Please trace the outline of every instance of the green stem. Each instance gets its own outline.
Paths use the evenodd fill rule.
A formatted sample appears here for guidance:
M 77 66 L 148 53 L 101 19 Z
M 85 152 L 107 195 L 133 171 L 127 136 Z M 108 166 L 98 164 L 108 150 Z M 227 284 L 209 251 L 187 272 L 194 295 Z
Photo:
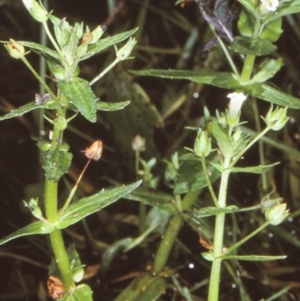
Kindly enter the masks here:
M 40 76 L 34 69 L 25 57 L 24 55 L 22 58 L 21 58 L 24 63 L 37 79 L 40 83 L 51 96 L 53 99 L 57 99 L 56 95 L 54 94 L 50 88 Z
M 229 64 L 230 65 L 232 70 L 237 78 L 239 78 L 239 74 L 235 65 L 230 55 L 226 46 L 220 37 L 216 33 L 214 28 L 213 25 L 209 24 L 208 24 L 210 28 L 214 34 L 216 36 L 219 43 L 223 51 Z
M 157 252 L 155 258 L 153 266 L 153 272 L 157 274 L 161 272 L 164 268 L 168 259 L 170 253 L 182 224 L 182 218 L 181 213 L 179 213 L 173 216 L 172 216 L 170 221 L 168 225 L 164 236 L 160 244 Z M 194 192 L 190 192 L 186 194 L 181 204 L 182 210 L 187 210 L 194 204 L 197 199 L 199 195 L 200 191 L 196 191 Z
M 245 59 L 243 68 L 241 76 L 241 81 L 243 82 L 247 82 L 251 77 L 253 69 L 256 56 L 254 55 L 247 55 Z
M 153 266 L 153 272 L 156 274 L 160 273 L 163 269 L 164 268 L 176 238 L 182 224 L 182 219 L 181 214 L 177 214 L 173 216 L 172 216 L 164 235 L 164 236 L 160 244 L 156 255 L 155 258 Z
M 74 186 L 70 192 L 68 197 L 63 206 L 60 212 L 62 215 L 64 212 L 68 207 L 73 198 L 76 191 L 78 187 L 79 183 L 82 178 L 83 175 L 91 161 L 91 159 L 89 159 L 80 175 L 79 176 Z
M 252 106 L 254 114 L 255 123 L 256 129 L 258 133 L 261 132 L 261 128 L 259 114 L 257 103 L 256 99 L 254 98 L 252 102 Z M 259 153 L 260 163 L 262 166 L 266 165 L 265 160 L 264 147 L 264 143 L 261 138 L 258 141 L 258 147 Z M 261 184 L 262 190 L 263 192 L 267 191 L 268 187 L 267 173 L 266 171 L 262 171 L 261 176 Z
M 119 60 L 121 59 L 117 58 L 107 67 L 97 76 L 88 84 L 91 86 L 102 77 L 117 64 L 121 61 Z
M 232 252 L 232 251 L 236 249 L 241 245 L 254 236 L 261 231 L 270 224 L 269 223 L 267 220 L 266 222 L 256 229 L 251 233 L 235 244 L 225 251 L 221 256 L 222 259 Z
M 63 240 L 62 235 L 60 230 L 56 229 L 50 235 L 50 239 L 51 245 L 63 282 L 67 289 L 75 286 L 72 274 L 69 260 L 68 256 Z M 57 221 L 57 201 L 58 183 L 50 181 L 46 178 L 45 187 L 45 205 L 46 217 L 49 222 L 55 224 Z
M 208 300 L 211 301 L 217 301 L 219 297 L 219 287 L 221 268 L 222 259 L 220 257 L 223 251 L 223 244 L 225 221 L 225 213 L 219 213 L 216 217 L 214 235 L 213 260 L 210 278 Z M 222 173 L 219 193 L 218 204 L 220 208 L 225 208 L 226 204 L 227 190 L 230 171 L 228 168 L 230 164 L 230 158 L 225 158 L 224 163 L 224 170 Z
M 217 197 L 216 196 L 212 187 L 211 182 L 209 177 L 207 168 L 206 163 L 205 157 L 201 157 L 201 161 L 204 174 L 206 178 L 207 185 L 210 192 L 212 198 L 216 207 L 218 207 L 219 206 Z
M 58 268 L 62 278 L 64 284 L 67 289 L 74 287 L 75 287 L 69 259 L 64 243 L 61 231 L 57 229 L 50 233 L 50 240 L 52 248 Z
M 44 28 L 46 32 L 48 37 L 52 43 L 54 47 L 61 57 L 63 59 L 64 59 L 64 55 L 61 50 L 60 48 L 53 37 L 48 27 L 48 25 L 46 21 L 44 22 L 42 22 Z
M 75 285 L 68 255 L 64 243 L 61 231 L 57 229 L 50 233 L 50 239 L 51 245 L 59 271 L 66 289 L 70 288 L 75 287 Z M 50 180 L 46 178 L 45 185 L 44 200 L 46 217 L 49 222 L 56 225 L 58 218 L 58 183 Z M 54 150 L 59 147 L 62 142 L 63 132 L 59 127 L 56 121 L 54 121 L 53 136 L 51 142 L 51 149 Z M 61 108 L 57 114 L 59 113 L 61 117 L 65 116 L 65 109 Z
M 45 209 L 47 220 L 51 223 L 56 223 L 57 219 L 57 200 L 58 184 L 55 182 L 50 181 L 47 179 L 46 178 L 45 185 L 45 191 L 44 195 L 45 203 Z

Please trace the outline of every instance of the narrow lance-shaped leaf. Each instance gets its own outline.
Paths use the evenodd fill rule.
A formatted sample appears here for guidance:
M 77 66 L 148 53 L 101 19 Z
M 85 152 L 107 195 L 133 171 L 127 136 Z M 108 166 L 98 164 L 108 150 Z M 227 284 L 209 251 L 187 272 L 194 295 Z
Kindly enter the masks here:
M 100 40 L 94 44 L 88 45 L 88 49 L 86 54 L 80 58 L 81 61 L 86 59 L 103 50 L 109 47 L 125 40 L 134 34 L 138 29 L 139 28 L 134 28 L 134 29 L 109 37 Z
M 193 216 L 197 218 L 199 218 L 211 216 L 216 215 L 222 213 L 233 213 L 239 211 L 239 208 L 235 205 L 231 205 L 224 208 L 219 208 L 210 206 L 193 211 Z
M 194 82 L 213 85 L 213 86 L 217 86 L 223 88 L 236 89 L 240 87 L 238 80 L 234 79 L 231 73 L 227 72 L 215 72 L 201 71 L 179 70 L 174 70 L 170 69 L 168 70 L 152 69 L 147 70 L 143 70 L 139 71 L 131 70 L 130 72 L 136 75 L 146 76 L 150 76 L 162 78 L 177 79 L 189 80 Z
M 228 259 L 240 260 L 247 261 L 270 261 L 281 260 L 286 259 L 287 256 L 283 255 L 276 256 L 252 255 L 227 255 L 220 257 L 225 260 Z
M 57 60 L 57 61 L 61 61 L 61 59 L 58 53 L 55 51 L 47 47 L 37 43 L 24 41 L 18 41 L 18 43 L 22 44 L 22 45 L 27 47 L 38 53 L 47 55 Z
M 96 106 L 97 110 L 102 111 L 116 111 L 121 110 L 130 104 L 130 103 L 129 99 L 128 101 L 124 101 L 115 103 L 110 103 L 101 101 L 97 101 L 96 104 Z
M 236 173 L 240 172 L 249 173 L 262 174 L 260 173 L 265 172 L 271 169 L 272 167 L 277 165 L 281 163 L 279 162 L 276 163 L 268 165 L 261 165 L 249 167 L 235 167 L 231 168 L 231 172 Z
M 165 291 L 166 284 L 166 280 L 162 277 L 156 276 L 158 277 L 153 277 L 147 273 L 142 273 L 128 285 L 114 301 L 142 301 L 157 300 L 160 295 Z
M 125 198 L 131 200 L 136 201 L 155 207 L 159 208 L 160 210 L 165 212 L 169 214 L 174 214 L 178 213 L 175 200 L 173 196 L 169 194 L 160 192 L 151 191 L 148 189 L 143 187 L 139 187 L 139 188 L 128 194 L 123 198 Z
M 247 85 L 247 83 L 242 84 L 237 80 L 231 74 L 227 72 L 210 72 L 196 71 L 174 70 L 158 70 L 132 71 L 131 72 L 137 75 L 147 76 L 152 76 L 161 78 L 180 79 L 189 80 L 193 82 L 200 83 L 208 84 L 219 87 L 223 88 L 236 90 L 240 90 L 257 98 L 282 106 L 287 106 L 290 108 L 300 109 L 300 99 L 280 91 L 274 88 L 267 84 L 256 83 Z
M 137 182 L 130 185 L 123 186 L 111 189 L 103 190 L 89 197 L 84 198 L 72 204 L 67 208 L 65 212 L 61 212 L 61 217 L 56 225 L 58 229 L 63 229 L 81 220 L 85 217 L 92 214 L 92 213 L 96 212 L 114 202 L 121 198 L 132 191 L 140 185 L 142 181 Z
M 0 240 L 0 245 L 4 244 L 9 241 L 19 237 L 32 235 L 37 234 L 48 234 L 52 232 L 55 228 L 54 225 L 51 224 L 47 222 L 40 221 L 36 221 L 36 222 L 30 224 L 26 226 L 7 236 Z
M 38 104 L 38 106 L 35 102 L 31 102 L 24 105 L 16 109 L 11 110 L 10 112 L 2 116 L 0 116 L 0 121 L 17 117 L 22 116 L 27 113 L 33 110 L 38 109 L 42 109 L 40 108 L 47 109 L 56 109 L 58 106 L 59 105 L 55 102 L 51 100 L 48 101 L 42 104 Z

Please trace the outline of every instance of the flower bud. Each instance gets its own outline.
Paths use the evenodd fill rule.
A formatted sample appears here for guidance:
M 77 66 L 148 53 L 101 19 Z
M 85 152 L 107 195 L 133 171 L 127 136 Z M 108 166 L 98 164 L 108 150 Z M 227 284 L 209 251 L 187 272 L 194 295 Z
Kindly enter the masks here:
M 33 18 L 39 22 L 45 22 L 48 18 L 48 13 L 46 9 L 40 4 L 37 1 L 33 0 L 22 0 L 23 2 L 23 3 Z
M 88 148 L 84 151 L 86 157 L 91 160 L 95 160 L 95 161 L 99 160 L 102 154 L 103 144 L 101 140 L 97 140 Z
M 64 117 L 60 116 L 57 116 L 59 117 L 55 120 L 56 124 L 56 128 L 61 131 L 65 130 L 67 127 L 67 121 Z
M 286 203 L 281 203 L 283 204 L 278 204 L 266 210 L 265 215 L 266 218 L 268 222 L 272 225 L 279 225 L 288 215 L 290 210 L 286 209 Z
M 204 157 L 208 156 L 211 152 L 212 147 L 211 144 L 211 138 L 208 138 L 207 132 L 200 129 L 199 129 L 194 145 L 194 151 L 197 157 Z
M 16 40 L 10 39 L 10 42 L 6 45 L 4 45 L 11 57 L 18 59 L 23 57 L 26 54 L 23 45 L 20 44 L 15 41 Z
M 42 213 L 42 212 L 39 206 L 38 205 L 38 201 L 36 199 L 32 198 L 31 198 L 28 203 L 24 201 L 24 205 L 30 209 L 32 214 L 33 214 L 33 216 L 40 220 L 42 220 L 44 219 Z
M 90 44 L 93 44 L 97 42 L 101 37 L 105 31 L 106 28 L 101 26 L 97 26 L 92 32 L 91 35 L 92 33 L 92 41 L 91 39 Z
M 139 135 L 137 135 L 133 138 L 132 143 L 132 147 L 135 152 L 139 152 L 144 151 L 146 150 L 145 143 L 145 138 L 143 138 Z
M 124 60 L 129 57 L 130 54 L 132 50 L 137 42 L 135 38 L 130 37 L 126 44 L 121 48 L 118 50 L 117 50 L 116 54 L 117 58 L 121 61 Z
M 277 107 L 273 112 L 273 105 L 271 105 L 271 107 L 267 114 L 265 118 L 263 116 L 262 118 L 265 122 L 267 126 L 271 129 L 275 131 L 277 131 L 283 128 L 289 119 L 289 117 L 287 117 L 287 107 L 285 108 L 279 108 Z

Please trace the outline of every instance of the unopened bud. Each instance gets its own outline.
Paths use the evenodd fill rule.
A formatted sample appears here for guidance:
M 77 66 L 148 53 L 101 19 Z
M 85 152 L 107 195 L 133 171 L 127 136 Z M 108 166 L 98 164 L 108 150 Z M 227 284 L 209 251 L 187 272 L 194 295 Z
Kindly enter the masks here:
M 23 3 L 33 18 L 39 22 L 45 22 L 48 18 L 48 13 L 46 9 L 40 4 L 37 1 L 33 0 L 22 0 L 23 2 Z
M 121 61 L 124 60 L 129 57 L 130 54 L 132 50 L 137 42 L 135 38 L 130 37 L 126 44 L 121 48 L 118 50 L 117 50 L 116 54 L 117 58 Z
M 103 144 L 101 140 L 97 140 L 88 148 L 84 151 L 86 157 L 91 160 L 95 160 L 95 161 L 99 160 L 102 154 L 103 146 Z
M 137 135 L 133 138 L 132 143 L 132 147 L 135 152 L 139 152 L 144 151 L 146 150 L 145 143 L 145 138 L 143 138 L 139 135 Z
M 273 105 L 271 105 L 271 107 L 267 114 L 265 118 L 263 116 L 262 118 L 265 122 L 267 126 L 271 129 L 275 131 L 277 131 L 283 128 L 289 119 L 289 117 L 287 117 L 287 107 L 285 108 L 279 108 L 277 107 L 273 112 Z
M 211 152 L 212 147 L 211 144 L 211 138 L 208 138 L 207 132 L 200 129 L 199 129 L 194 145 L 194 151 L 197 157 L 204 157 L 208 156 Z
M 286 209 L 286 203 L 281 203 L 283 204 L 278 204 L 266 210 L 265 215 L 266 218 L 268 222 L 272 225 L 279 225 L 288 215 L 290 210 Z
M 38 201 L 35 199 L 33 198 L 32 197 L 28 203 L 24 201 L 24 205 L 30 209 L 34 217 L 35 217 L 40 220 L 42 220 L 44 219 L 42 213 L 42 212 L 39 206 L 38 205 Z
M 99 26 L 98 26 L 92 31 L 91 35 L 92 33 L 92 41 L 91 39 L 90 44 L 93 44 L 97 42 L 101 37 L 105 31 L 105 27 Z
M 18 59 L 23 57 L 26 54 L 23 45 L 20 44 L 15 41 L 16 40 L 10 39 L 10 42 L 6 45 L 4 45 L 11 57 Z

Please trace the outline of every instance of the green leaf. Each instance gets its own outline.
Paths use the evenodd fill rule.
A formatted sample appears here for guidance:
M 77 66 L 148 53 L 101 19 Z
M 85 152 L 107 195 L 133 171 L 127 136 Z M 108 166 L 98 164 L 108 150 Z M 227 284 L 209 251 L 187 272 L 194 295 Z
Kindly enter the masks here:
M 100 111 L 116 111 L 121 110 L 130 104 L 130 103 L 129 99 L 128 101 L 124 101 L 115 103 L 110 103 L 101 101 L 97 101 L 96 104 L 96 109 Z
M 147 76 L 151 76 L 160 78 L 177 79 L 189 80 L 193 82 L 207 84 L 223 88 L 232 89 L 236 89 L 240 87 L 239 81 L 234 78 L 231 73 L 227 72 L 215 72 L 201 71 L 179 70 L 174 70 L 170 69 L 168 70 L 152 69 L 147 70 L 142 70 L 140 71 L 130 70 L 130 72 L 136 75 Z
M 64 296 L 64 297 L 59 299 L 57 300 L 64 301 L 82 301 L 80 300 L 89 301 L 93 301 L 92 295 L 93 293 L 89 286 L 85 284 L 81 284 L 77 286 L 76 285 L 75 289 L 68 291 L 67 292 Z
M 22 45 L 30 48 L 34 51 L 40 54 L 45 54 L 43 55 L 49 56 L 57 60 L 57 61 L 61 61 L 61 58 L 57 52 L 49 48 L 37 43 L 24 41 L 18 41 L 18 43 L 22 44 Z
M 77 283 L 77 282 L 81 281 L 84 275 L 84 266 L 81 262 L 79 255 L 74 245 L 72 244 L 68 247 L 67 251 L 70 262 L 70 265 L 73 276 L 73 280 Z
M 208 261 L 213 261 L 214 257 L 213 259 L 213 254 L 209 252 L 202 252 L 201 254 L 203 258 L 207 260 Z
M 300 107 L 300 99 L 280 91 L 267 84 L 266 84 L 254 83 L 256 84 L 248 85 L 243 87 L 245 92 L 253 96 L 281 106 L 286 107 L 297 109 L 299 109 Z
M 244 85 L 237 80 L 233 78 L 232 74 L 225 72 L 210 72 L 196 71 L 174 70 L 158 70 L 132 71 L 131 72 L 137 75 L 147 75 L 157 77 L 175 79 L 182 79 L 189 80 L 194 82 L 208 84 L 219 87 L 229 89 L 240 90 L 247 94 L 249 94 L 253 96 L 281 106 L 298 109 L 300 108 L 300 99 L 289 95 L 274 88 L 267 84 L 263 84 L 259 83 L 249 84 L 245 83 Z
M 166 286 L 166 280 L 162 277 L 153 277 L 147 273 L 142 273 L 128 285 L 114 301 L 142 301 L 157 300 L 160 295 L 165 292 Z
M 282 58 L 275 59 L 277 60 L 271 59 L 265 60 L 264 62 L 260 64 L 259 69 L 259 70 L 253 77 L 250 81 L 250 82 L 257 83 L 263 83 L 267 81 L 268 79 L 272 78 L 275 74 L 275 73 L 279 71 L 282 65 Z
M 178 176 L 175 181 L 175 185 L 174 194 L 176 195 L 199 190 L 207 186 L 207 182 L 203 170 L 202 165 L 200 160 L 195 157 L 195 160 L 185 160 L 180 166 L 178 172 Z M 210 175 L 210 181 L 213 182 L 217 180 L 220 176 L 220 172 L 211 165 L 207 164 L 207 168 Z M 207 163 L 214 159 L 214 161 L 219 160 L 215 154 L 211 154 L 207 159 Z
M 257 3 L 257 1 L 255 0 L 236 0 L 239 2 L 243 5 L 243 7 L 247 9 L 247 11 L 251 12 L 254 15 L 256 11 Z
M 221 256 L 221 258 L 226 260 L 229 259 L 239 260 L 246 261 L 269 261 L 282 260 L 287 258 L 288 257 L 284 255 L 278 256 L 272 256 L 250 255 L 224 255 L 226 256 Z
M 267 55 L 273 52 L 278 48 L 270 42 L 266 40 L 260 39 L 256 39 L 245 37 L 236 37 L 230 46 L 236 52 L 240 54 L 260 56 Z
M 67 173 L 71 163 L 72 158 L 72 154 L 66 151 L 59 148 L 54 149 L 56 150 L 49 149 L 42 152 L 42 164 L 43 168 L 45 171 L 45 175 L 47 179 L 54 182 L 58 182 L 61 177 L 66 173 Z
M 268 165 L 261 165 L 249 167 L 235 167 L 231 168 L 231 172 L 237 173 L 240 172 L 251 173 L 260 174 L 269 170 L 274 166 L 275 166 L 281 163 L 279 162 Z
M 128 246 L 134 240 L 131 238 L 123 238 L 125 239 L 118 240 L 109 246 L 103 254 L 102 257 L 101 271 L 103 275 L 105 274 L 109 267 L 112 260 Z
M 222 213 L 233 213 L 239 211 L 239 208 L 235 205 L 230 205 L 223 208 L 219 208 L 210 206 L 193 211 L 193 216 L 197 218 L 201 218 L 205 217 L 212 216 Z
M 241 35 L 241 36 L 250 38 L 252 37 L 255 24 L 255 19 L 252 14 L 248 11 L 243 9 L 240 14 L 238 22 L 238 28 Z
M 52 232 L 55 228 L 55 226 L 45 221 L 36 221 L 24 227 L 9 235 L 5 237 L 0 240 L 0 245 L 1 245 L 9 241 L 19 237 L 32 235 L 37 234 L 48 234 Z
M 125 40 L 134 34 L 138 29 L 139 28 L 134 28 L 134 29 L 127 31 L 123 33 L 117 34 L 111 37 L 109 37 L 102 39 L 95 43 L 88 46 L 88 48 L 87 53 L 80 58 L 80 61 L 84 60 L 109 47 Z
M 81 284 L 77 286 L 73 292 L 73 294 L 74 300 L 78 301 L 80 300 L 89 301 L 93 301 L 92 295 L 93 293 L 89 286 L 86 284 Z
M 222 155 L 227 157 L 231 157 L 234 155 L 235 151 L 233 144 L 231 142 L 227 132 L 221 127 L 219 123 L 216 120 L 212 122 L 211 127 L 213 135 L 215 138 L 221 151 Z
M 0 121 L 21 116 L 33 110 L 38 109 L 54 109 L 58 108 L 59 104 L 52 100 L 49 100 L 42 104 L 37 105 L 35 102 L 31 102 L 24 105 L 16 109 L 11 110 L 10 112 L 0 117 Z
M 135 189 L 140 185 L 142 181 L 137 182 L 130 185 L 104 190 L 89 197 L 84 198 L 70 205 L 64 212 L 60 212 L 61 217 L 57 223 L 57 229 L 63 229 L 71 225 L 76 223 L 87 216 L 92 214 L 107 206 L 121 198 Z
M 78 253 L 75 248 L 74 244 L 72 244 L 68 247 L 67 252 L 69 260 L 70 258 L 70 263 L 71 271 L 73 275 L 73 279 L 76 283 L 77 282 L 81 281 L 84 275 L 84 268 L 83 270 L 84 265 L 82 264 Z M 49 275 L 53 275 L 57 277 L 61 277 L 61 274 L 58 267 L 57 260 L 53 258 L 49 267 Z
M 270 42 L 275 42 L 278 40 L 282 33 L 283 32 L 282 27 L 282 20 L 283 19 L 279 18 L 268 22 L 268 23 L 263 29 L 263 30 L 260 36 L 261 38 Z
M 92 122 L 96 122 L 96 110 L 97 112 L 96 103 L 97 98 L 90 87 L 89 83 L 86 80 L 76 77 L 69 82 L 63 80 L 58 83 L 59 88 L 70 102 L 74 103 L 74 104 L 81 114 L 88 120 Z
M 175 214 L 179 212 L 176 208 L 176 203 L 174 197 L 171 195 L 166 193 L 160 192 L 143 187 L 139 187 L 132 192 L 126 195 L 124 198 L 127 199 L 140 202 L 151 206 L 159 208 L 160 210 L 165 212 L 169 214 Z
M 159 210 L 159 209 L 155 207 L 151 209 L 147 215 L 146 222 L 147 229 L 138 237 L 133 240 L 132 241 L 129 245 L 128 244 L 123 252 L 127 252 L 132 249 L 138 245 L 140 245 L 148 235 L 158 228 L 159 228 L 160 235 L 161 234 L 163 234 L 166 226 L 169 220 L 169 214 Z

